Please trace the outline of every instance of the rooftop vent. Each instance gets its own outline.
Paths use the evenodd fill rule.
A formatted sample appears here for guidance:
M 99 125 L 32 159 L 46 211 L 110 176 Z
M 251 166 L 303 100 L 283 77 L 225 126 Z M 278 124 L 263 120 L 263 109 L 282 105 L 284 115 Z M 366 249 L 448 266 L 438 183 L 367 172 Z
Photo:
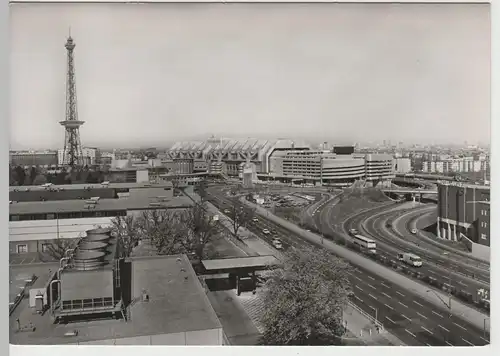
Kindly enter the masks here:
M 142 293 L 142 301 L 145 302 L 149 302 L 149 295 L 146 290 L 143 290 Z
M 47 188 L 53 185 L 52 183 L 46 183 L 42 185 L 42 187 Z
M 82 251 L 78 251 L 74 257 L 73 262 L 74 268 L 78 270 L 93 270 L 101 268 L 105 263 L 104 259 L 106 255 L 106 253 L 102 251 L 90 250 L 86 250 Z
M 111 183 L 109 181 L 105 181 L 101 183 L 101 185 L 106 186 L 107 186 Z
M 74 331 L 69 331 L 64 334 L 65 337 L 74 337 L 78 336 L 78 330 L 72 330 Z
M 149 206 L 156 206 L 158 207 L 163 205 L 159 202 L 151 202 L 150 201 Z

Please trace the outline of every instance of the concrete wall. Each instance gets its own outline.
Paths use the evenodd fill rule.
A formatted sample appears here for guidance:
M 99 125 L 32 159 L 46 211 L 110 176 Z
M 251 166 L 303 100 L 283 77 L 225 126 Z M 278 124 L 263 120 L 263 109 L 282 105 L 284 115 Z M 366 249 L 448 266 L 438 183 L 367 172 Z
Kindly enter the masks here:
M 192 331 L 168 334 L 142 336 L 93 341 L 79 343 L 76 345 L 173 345 L 189 345 L 194 346 L 198 345 L 217 346 L 225 345 L 222 327 L 218 329 Z

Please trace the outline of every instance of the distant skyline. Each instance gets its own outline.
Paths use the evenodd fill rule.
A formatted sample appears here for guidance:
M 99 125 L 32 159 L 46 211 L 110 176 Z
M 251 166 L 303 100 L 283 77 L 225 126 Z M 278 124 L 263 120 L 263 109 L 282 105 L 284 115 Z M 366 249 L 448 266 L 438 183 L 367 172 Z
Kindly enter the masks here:
M 172 141 L 207 138 L 211 136 L 273 138 L 286 137 L 334 143 L 378 141 L 436 143 L 490 143 L 490 4 L 108 4 L 11 4 L 11 149 L 62 148 L 64 133 L 58 122 L 65 119 L 66 51 L 64 47 L 69 28 L 76 45 L 75 56 L 79 119 L 86 122 L 80 130 L 83 146 L 105 147 L 168 146 Z

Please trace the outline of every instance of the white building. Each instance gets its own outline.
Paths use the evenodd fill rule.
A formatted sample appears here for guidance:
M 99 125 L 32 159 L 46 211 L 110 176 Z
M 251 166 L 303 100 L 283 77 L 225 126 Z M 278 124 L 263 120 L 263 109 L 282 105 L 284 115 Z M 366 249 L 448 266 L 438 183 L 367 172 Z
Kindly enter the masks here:
M 394 161 L 395 166 L 394 168 L 395 172 L 400 173 L 407 173 L 411 171 L 411 162 L 410 158 L 395 158 Z
M 82 156 L 84 160 L 84 164 L 88 165 L 92 165 L 97 164 L 97 159 L 99 152 L 97 148 L 82 147 Z M 68 163 L 64 161 L 64 149 L 59 149 L 58 152 L 58 164 L 60 165 L 64 165 Z

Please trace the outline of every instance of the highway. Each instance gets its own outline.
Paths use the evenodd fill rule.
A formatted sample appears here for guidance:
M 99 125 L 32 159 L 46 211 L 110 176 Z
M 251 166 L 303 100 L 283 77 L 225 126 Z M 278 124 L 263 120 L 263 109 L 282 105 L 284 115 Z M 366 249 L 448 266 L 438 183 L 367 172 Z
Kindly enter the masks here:
M 418 346 L 461 346 L 484 345 L 488 344 L 489 334 L 457 318 L 446 315 L 430 303 L 406 291 L 400 287 L 366 270 L 356 268 L 350 276 L 354 295 L 351 301 L 367 313 L 377 318 L 387 330 L 409 345 Z M 270 243 L 273 237 L 262 233 L 263 229 L 275 230 L 282 243 L 285 250 L 291 247 L 302 249 L 306 247 L 310 248 L 311 244 L 299 236 L 260 216 L 258 222 L 247 225 L 249 230 L 264 240 Z M 236 198 L 229 198 L 216 190 L 212 190 L 212 202 L 222 211 L 231 206 L 237 206 L 241 204 Z
M 397 214 L 404 214 L 408 211 L 403 210 L 399 212 L 393 210 L 374 213 L 369 213 L 361 214 L 346 220 L 345 225 L 346 229 L 355 228 L 368 237 L 372 238 L 378 242 L 378 252 L 388 258 L 395 259 L 398 252 L 413 252 L 420 256 L 424 262 L 424 266 L 419 269 L 423 272 L 428 271 L 432 274 L 438 276 L 448 276 L 450 271 L 454 280 L 463 286 L 470 284 L 476 288 L 472 291 L 475 293 L 478 288 L 489 288 L 489 274 L 488 272 L 466 264 L 458 262 L 444 255 L 425 248 L 418 245 L 414 242 L 409 242 L 405 239 L 413 237 L 412 233 L 398 235 L 391 229 L 387 227 L 387 221 L 393 218 Z M 394 230 L 401 231 L 401 227 L 393 226 Z M 416 242 L 421 245 L 420 240 Z

